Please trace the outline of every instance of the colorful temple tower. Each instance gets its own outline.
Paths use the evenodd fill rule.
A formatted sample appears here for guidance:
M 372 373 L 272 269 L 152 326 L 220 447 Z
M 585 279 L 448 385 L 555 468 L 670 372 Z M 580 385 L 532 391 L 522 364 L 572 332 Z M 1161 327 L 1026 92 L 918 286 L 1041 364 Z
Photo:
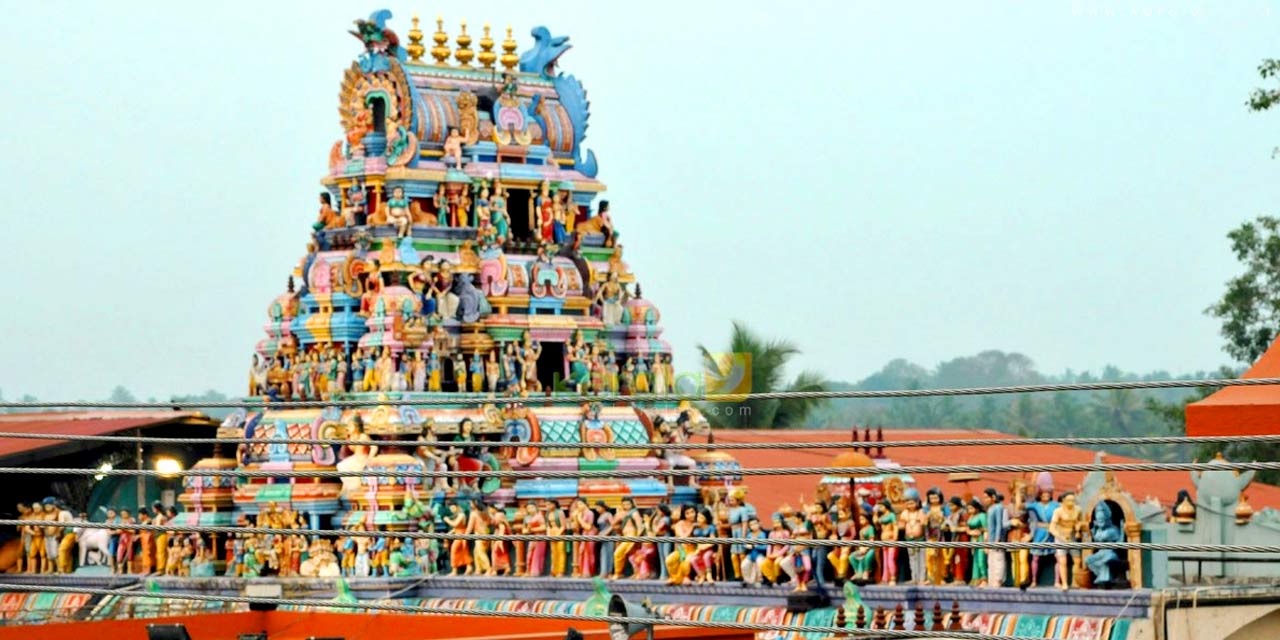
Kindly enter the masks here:
M 663 340 L 658 307 L 644 297 L 623 256 L 593 153 L 583 147 L 590 109 L 582 82 L 556 69 L 569 44 L 543 26 L 532 29 L 533 47 L 519 55 L 510 29 L 498 44 L 486 24 L 476 52 L 464 24 L 453 51 L 440 19 L 428 49 L 415 17 L 406 44 L 388 26 L 389 10 L 355 22 L 363 51 L 341 77 L 338 108 L 344 136 L 332 145 L 308 252 L 294 269 L 285 292 L 272 301 L 250 373 L 249 395 L 266 401 L 352 399 L 433 399 L 430 405 L 347 410 L 272 409 L 232 417 L 223 432 L 257 438 L 336 435 L 371 439 L 370 447 L 250 446 L 239 449 L 238 465 L 258 469 L 500 469 L 653 469 L 700 464 L 677 451 L 661 457 L 642 449 L 544 449 L 517 446 L 522 442 L 676 443 L 707 427 L 697 408 L 667 403 L 610 406 L 555 403 L 558 395 L 667 393 L 675 386 L 669 344 Z M 697 501 L 700 488 L 655 478 L 452 482 L 347 477 L 342 483 L 265 479 L 239 483 L 234 490 L 235 511 L 248 515 L 281 508 L 313 519 L 337 513 L 343 522 L 391 526 L 404 522 L 397 513 L 420 495 L 481 495 L 488 502 L 509 505 L 528 499 L 584 497 L 614 502 L 627 495 L 642 503 Z M 420 437 L 460 442 L 448 449 L 379 450 L 374 440 Z M 528 398 L 520 404 L 439 404 L 440 398 Z M 732 459 L 715 461 L 732 471 Z

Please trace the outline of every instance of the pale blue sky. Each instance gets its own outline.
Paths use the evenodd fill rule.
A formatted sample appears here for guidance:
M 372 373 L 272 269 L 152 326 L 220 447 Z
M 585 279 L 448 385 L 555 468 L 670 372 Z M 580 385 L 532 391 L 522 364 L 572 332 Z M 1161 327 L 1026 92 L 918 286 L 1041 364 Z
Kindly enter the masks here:
M 691 367 L 696 343 L 721 344 L 734 317 L 766 334 L 791 337 L 805 352 L 801 363 L 837 379 L 859 379 L 899 355 L 926 365 L 990 347 L 1023 351 L 1046 370 L 1121 368 L 1190 370 L 1223 364 L 1216 322 L 1201 313 L 1237 268 L 1223 234 L 1246 218 L 1278 211 L 1280 114 L 1250 114 L 1243 105 L 1261 58 L 1279 56 L 1280 6 L 1262 2 L 1122 3 L 854 3 L 635 2 L 232 3 L 2 2 L 4 117 L 0 119 L 0 172 L 11 195 L 0 211 L 6 243 L 0 256 L 8 309 L 0 323 L 0 387 L 8 398 L 29 392 L 47 399 L 102 397 L 118 382 L 143 396 L 216 389 L 241 394 L 248 360 L 273 297 L 304 250 L 329 147 L 340 135 L 335 102 L 341 73 L 361 48 L 346 32 L 353 19 L 388 5 L 403 39 L 416 9 L 430 34 L 440 12 L 453 36 L 458 20 L 515 27 L 523 48 L 537 23 L 573 39 L 561 67 L 586 82 L 593 108 L 587 145 L 596 151 L 631 263 L 677 348 L 677 367 Z

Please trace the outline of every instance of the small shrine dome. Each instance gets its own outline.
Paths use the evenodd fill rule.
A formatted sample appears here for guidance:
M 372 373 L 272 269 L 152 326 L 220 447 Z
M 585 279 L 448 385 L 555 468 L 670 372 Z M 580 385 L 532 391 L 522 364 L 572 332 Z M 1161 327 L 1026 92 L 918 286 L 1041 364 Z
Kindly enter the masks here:
M 854 469 L 876 469 L 875 463 L 869 455 L 856 451 L 845 451 L 834 456 L 830 464 L 831 467 Z
M 657 306 L 653 304 L 650 300 L 642 298 L 637 295 L 628 300 L 625 304 L 626 313 L 629 320 L 629 324 L 636 325 L 656 325 L 660 322 L 661 315 Z

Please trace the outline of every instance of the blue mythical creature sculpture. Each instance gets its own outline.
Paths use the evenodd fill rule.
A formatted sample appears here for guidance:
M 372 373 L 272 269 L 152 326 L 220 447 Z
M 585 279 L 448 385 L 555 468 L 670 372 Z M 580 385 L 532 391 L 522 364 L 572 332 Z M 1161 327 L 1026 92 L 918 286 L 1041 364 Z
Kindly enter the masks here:
M 1104 499 L 1098 502 L 1094 510 L 1091 526 L 1091 537 L 1094 542 L 1119 542 L 1123 540 L 1123 532 L 1112 520 L 1112 513 L 1110 507 Z M 1096 550 L 1084 560 L 1090 572 L 1094 574 L 1094 585 L 1104 587 L 1111 586 L 1113 579 L 1111 567 L 1119 558 L 1115 550 L 1107 548 Z
M 584 159 L 581 146 L 588 125 L 589 105 L 583 85 L 574 76 L 556 72 L 556 64 L 559 58 L 573 46 L 568 43 L 568 36 L 553 37 L 545 26 L 537 26 L 530 32 L 535 42 L 534 47 L 520 56 L 519 71 L 530 73 L 538 73 L 544 78 L 552 81 L 561 104 L 565 109 L 574 130 L 573 150 L 576 169 L 585 176 L 593 179 L 598 173 L 598 165 L 593 151 L 588 150 Z M 537 113 L 541 97 L 536 95 L 529 111 Z M 545 132 L 547 123 L 540 122 Z
M 474 286 L 472 274 L 464 273 L 458 275 L 454 285 L 455 293 L 459 299 L 459 303 L 456 314 L 456 319 L 465 323 L 474 323 L 491 312 L 491 306 L 483 292 Z
M 359 57 L 358 62 L 362 72 L 370 73 L 390 70 L 389 56 L 403 62 L 407 60 L 407 54 L 404 48 L 400 47 L 398 37 L 393 31 L 385 26 L 387 21 L 393 16 L 389 9 L 380 9 L 371 13 L 368 20 L 355 19 L 356 29 L 349 32 L 364 43 L 367 51 Z

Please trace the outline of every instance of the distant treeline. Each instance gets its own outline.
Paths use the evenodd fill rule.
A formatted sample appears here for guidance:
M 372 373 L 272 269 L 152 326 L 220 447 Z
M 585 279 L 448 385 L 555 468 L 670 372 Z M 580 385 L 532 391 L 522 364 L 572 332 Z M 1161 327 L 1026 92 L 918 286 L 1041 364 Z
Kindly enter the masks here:
M 1180 434 L 1182 429 L 1181 410 L 1185 403 L 1203 397 L 1204 391 L 1194 389 L 1165 389 L 1017 394 L 934 398 L 833 400 L 816 408 L 807 423 L 812 428 L 845 428 L 854 424 L 866 426 L 995 430 L 1030 437 L 1099 436 L 1134 436 Z M 929 369 L 901 358 L 893 360 L 878 371 L 857 383 L 831 382 L 832 390 L 873 390 L 1008 386 L 1035 384 L 1191 379 L 1231 375 L 1235 372 L 1205 371 L 1177 374 L 1166 371 L 1135 373 L 1109 366 L 1097 373 L 1068 371 L 1053 375 L 1038 371 L 1031 358 L 1020 353 L 989 350 L 976 355 L 954 358 Z M 1187 448 L 1147 445 L 1138 447 L 1111 447 L 1108 451 L 1156 460 L 1185 460 L 1196 453 Z

